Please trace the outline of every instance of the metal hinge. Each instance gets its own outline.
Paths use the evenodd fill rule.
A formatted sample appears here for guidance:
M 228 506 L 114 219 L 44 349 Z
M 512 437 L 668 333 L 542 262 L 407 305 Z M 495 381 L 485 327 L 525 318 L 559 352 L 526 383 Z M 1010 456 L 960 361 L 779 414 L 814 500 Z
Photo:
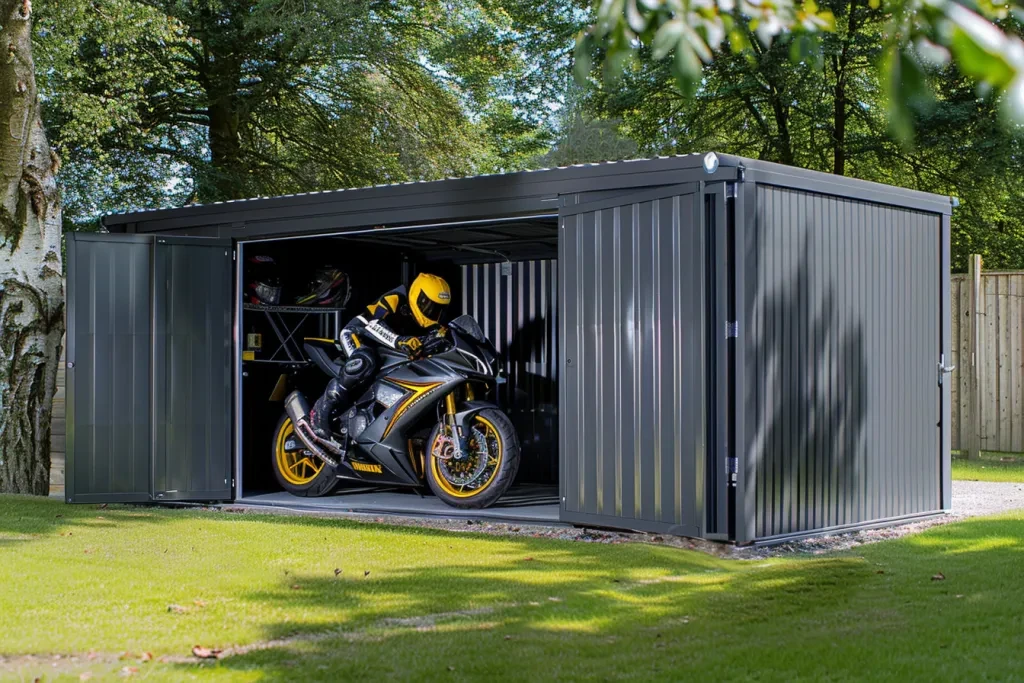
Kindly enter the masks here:
M 737 184 L 732 182 L 727 182 L 725 185 L 725 198 L 735 198 L 737 195 Z
M 938 385 L 943 385 L 944 375 L 952 373 L 956 367 L 955 365 L 946 366 L 944 360 L 944 354 L 940 354 L 940 359 L 938 363 Z
M 728 473 L 732 475 L 737 474 L 738 470 L 738 458 L 734 456 L 726 457 Z
M 726 321 L 726 338 L 738 338 L 738 321 Z

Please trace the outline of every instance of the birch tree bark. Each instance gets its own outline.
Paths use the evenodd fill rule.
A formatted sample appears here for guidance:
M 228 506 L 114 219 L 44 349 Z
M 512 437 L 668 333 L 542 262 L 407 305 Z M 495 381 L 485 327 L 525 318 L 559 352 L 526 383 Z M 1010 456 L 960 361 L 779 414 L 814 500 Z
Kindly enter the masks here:
M 49 489 L 51 410 L 64 325 L 64 299 L 61 256 L 61 208 L 55 177 L 59 169 L 59 160 L 49 147 L 42 124 L 32 55 L 31 0 L 0 0 L 0 492 L 48 495 Z

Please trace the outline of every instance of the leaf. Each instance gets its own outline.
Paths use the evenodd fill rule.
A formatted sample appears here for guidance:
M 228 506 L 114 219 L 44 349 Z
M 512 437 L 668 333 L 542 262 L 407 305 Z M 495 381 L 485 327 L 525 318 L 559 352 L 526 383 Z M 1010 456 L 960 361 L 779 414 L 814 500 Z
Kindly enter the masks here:
M 678 45 L 683 36 L 685 28 L 682 19 L 677 17 L 663 24 L 656 33 L 652 41 L 652 57 L 656 60 L 662 59 L 672 52 Z
M 931 577 L 932 582 L 933 581 L 938 581 L 945 580 L 946 577 L 945 577 L 943 573 L 939 572 Z
M 342 569 L 339 568 L 335 568 L 334 570 L 334 574 L 336 577 L 340 575 L 342 573 Z
M 989 43 L 985 46 L 973 35 L 959 27 L 954 30 L 951 42 L 951 49 L 957 60 L 958 68 L 972 78 L 990 83 L 999 88 L 1008 87 L 1015 75 L 1015 71 L 1004 54 L 998 53 L 998 47 Z
M 913 115 L 913 105 L 919 105 L 924 101 L 930 101 L 931 92 L 927 85 L 925 74 L 915 56 L 906 49 L 900 49 L 893 45 L 886 54 L 882 63 L 882 83 L 888 108 L 890 129 L 895 137 L 905 144 L 912 142 L 914 130 Z
M 591 53 L 592 45 L 592 38 L 587 34 L 581 32 L 577 39 L 577 41 L 573 56 L 574 62 L 573 72 L 576 82 L 581 85 L 587 83 L 593 67 L 593 61 Z
M 138 667 L 129 666 L 125 666 L 120 671 L 120 675 L 123 677 L 129 677 L 133 675 L 139 671 Z
M 197 599 L 193 601 L 194 605 L 199 608 L 202 608 L 206 606 L 206 602 L 200 599 Z
M 147 651 L 142 653 L 138 659 L 143 662 L 147 662 L 152 661 L 153 657 L 152 653 Z
M 202 646 L 197 645 L 192 648 L 192 653 L 196 658 L 205 659 L 217 658 L 223 650 L 219 649 L 207 648 Z
M 167 611 L 171 613 L 182 614 L 188 611 L 186 607 L 179 605 L 175 604 L 171 604 L 167 606 Z
M 688 43 L 684 43 L 675 53 L 675 57 L 672 64 L 672 70 L 682 93 L 687 97 L 691 97 L 695 94 L 702 70 L 702 63 Z

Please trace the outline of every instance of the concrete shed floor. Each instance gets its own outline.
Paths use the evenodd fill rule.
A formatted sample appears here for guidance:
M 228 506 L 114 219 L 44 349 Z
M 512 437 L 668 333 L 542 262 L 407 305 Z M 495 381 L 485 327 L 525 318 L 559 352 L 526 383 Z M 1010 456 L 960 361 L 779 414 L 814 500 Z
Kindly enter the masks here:
M 331 495 L 318 498 L 304 498 L 281 492 L 250 495 L 236 500 L 235 505 L 276 507 L 299 511 L 341 513 L 401 515 L 457 519 L 487 520 L 549 525 L 558 523 L 558 492 L 556 486 L 518 485 L 513 487 L 494 506 L 481 510 L 464 510 L 450 507 L 427 491 L 420 493 L 409 489 L 378 489 L 358 488 L 342 489 Z

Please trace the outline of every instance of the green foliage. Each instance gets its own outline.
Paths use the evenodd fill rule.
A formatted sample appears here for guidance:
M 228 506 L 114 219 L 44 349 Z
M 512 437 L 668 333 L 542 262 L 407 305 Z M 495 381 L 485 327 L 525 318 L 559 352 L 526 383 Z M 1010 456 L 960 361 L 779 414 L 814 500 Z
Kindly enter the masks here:
M 598 114 L 622 118 L 622 132 L 638 142 L 643 155 L 715 150 L 959 197 L 961 204 L 953 216 L 953 270 L 964 270 L 969 253 L 982 253 L 989 268 L 1024 268 L 1024 179 L 1019 171 L 1023 152 L 1021 128 L 1006 125 L 1000 114 L 1001 100 L 993 93 L 980 97 L 972 80 L 952 65 L 925 69 L 927 98 L 907 104 L 917 136 L 913 148 L 888 133 L 884 86 L 874 65 L 886 54 L 882 36 L 889 18 L 865 0 L 830 0 L 821 6 L 834 17 L 835 30 L 821 36 L 817 60 L 791 61 L 792 39 L 782 38 L 766 49 L 750 34 L 746 52 L 725 51 L 704 68 L 701 86 L 689 97 L 679 91 L 671 65 L 643 47 L 637 51 L 634 68 L 624 72 L 618 84 L 601 86 L 593 100 Z M 1003 25 L 1010 34 L 1019 34 L 1020 26 L 1008 21 Z
M 595 53 L 603 63 L 606 76 L 615 80 L 640 46 L 650 46 L 655 61 L 672 56 L 671 67 L 676 86 L 687 96 L 696 93 L 703 76 L 702 64 L 710 64 L 727 45 L 734 52 L 745 52 L 758 45 L 768 49 L 781 40 L 790 39 L 789 57 L 794 63 L 805 62 L 819 50 L 821 34 L 835 31 L 835 16 L 828 7 L 820 7 L 812 0 L 760 3 L 730 0 L 602 0 L 596 4 L 596 19 L 590 27 L 579 35 L 577 46 L 577 77 L 589 79 Z M 882 32 L 884 54 L 878 63 L 892 133 L 905 143 L 913 139 L 915 111 L 933 97 L 927 73 L 928 66 L 945 66 L 951 58 L 961 74 L 1004 98 L 1004 111 L 1014 123 L 1024 123 L 1024 41 L 993 23 L 1007 21 L 1015 8 L 1007 3 L 946 0 L 891 0 L 883 6 L 880 0 L 869 0 L 869 9 L 883 11 L 886 19 Z
M 45 74 L 46 123 L 67 161 L 62 177 L 71 221 L 85 222 L 105 210 L 184 203 L 470 174 L 517 167 L 547 147 L 549 114 L 536 104 L 554 97 L 552 71 L 568 67 L 572 35 L 582 24 L 576 3 L 539 0 L 482 0 L 466 3 L 376 0 L 42 0 L 38 31 Z

